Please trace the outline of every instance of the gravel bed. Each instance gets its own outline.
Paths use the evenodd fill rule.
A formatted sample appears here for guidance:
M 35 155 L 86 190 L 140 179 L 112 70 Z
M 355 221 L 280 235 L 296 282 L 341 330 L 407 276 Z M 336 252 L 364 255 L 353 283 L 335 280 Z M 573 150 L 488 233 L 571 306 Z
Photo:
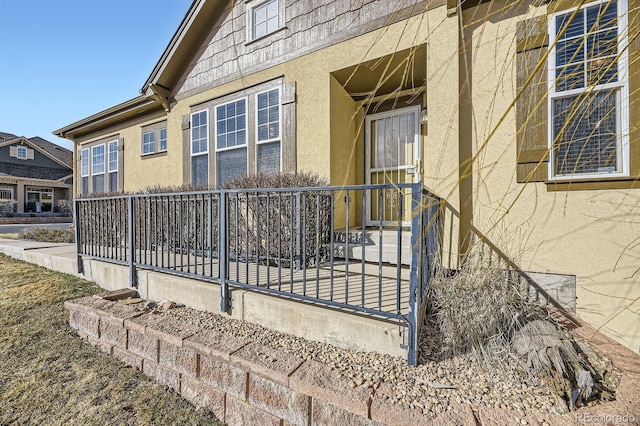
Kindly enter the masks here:
M 513 410 L 515 415 L 523 416 L 527 410 L 534 409 L 542 413 L 558 413 L 566 411 L 566 405 L 559 403 L 560 398 L 547 382 L 527 373 L 518 361 L 506 355 L 498 368 L 482 363 L 469 356 L 457 356 L 439 360 L 436 348 L 438 343 L 437 337 L 426 335 L 421 338 L 421 358 L 417 367 L 408 366 L 404 359 L 373 352 L 343 350 L 329 344 L 305 340 L 294 336 L 273 331 L 257 325 L 227 318 L 217 314 L 199 311 L 185 307 L 167 310 L 164 314 L 202 328 L 211 329 L 232 335 L 299 356 L 307 360 L 314 360 L 330 366 L 337 375 L 347 380 L 351 387 L 365 386 L 376 389 L 383 383 L 389 383 L 396 392 L 391 402 L 405 407 L 416 409 L 433 416 L 452 409 L 454 404 L 467 403 L 475 410 L 481 407 L 499 408 Z M 599 356 L 599 360 L 608 371 L 616 371 L 606 358 Z M 615 382 L 615 377 L 610 377 L 611 382 Z

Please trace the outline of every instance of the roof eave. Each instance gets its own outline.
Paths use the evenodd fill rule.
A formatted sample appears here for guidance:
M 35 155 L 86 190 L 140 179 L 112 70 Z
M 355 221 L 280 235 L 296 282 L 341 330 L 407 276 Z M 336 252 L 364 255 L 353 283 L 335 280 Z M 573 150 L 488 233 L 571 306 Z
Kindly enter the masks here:
M 141 95 L 108 109 L 95 114 L 52 132 L 56 136 L 73 140 L 74 136 L 80 133 L 89 133 L 89 131 L 96 131 L 108 126 L 112 122 L 119 119 L 124 120 L 130 117 L 136 116 L 143 112 L 148 111 L 150 106 L 156 106 L 161 107 L 160 103 L 157 99 Z

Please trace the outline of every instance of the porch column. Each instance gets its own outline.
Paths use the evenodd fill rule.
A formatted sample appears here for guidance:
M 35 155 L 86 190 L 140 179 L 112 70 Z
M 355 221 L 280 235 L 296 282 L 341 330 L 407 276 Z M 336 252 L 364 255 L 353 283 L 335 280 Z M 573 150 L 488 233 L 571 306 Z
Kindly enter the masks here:
M 19 180 L 17 182 L 16 193 L 17 209 L 17 213 L 24 213 L 25 195 L 25 189 L 24 182 Z

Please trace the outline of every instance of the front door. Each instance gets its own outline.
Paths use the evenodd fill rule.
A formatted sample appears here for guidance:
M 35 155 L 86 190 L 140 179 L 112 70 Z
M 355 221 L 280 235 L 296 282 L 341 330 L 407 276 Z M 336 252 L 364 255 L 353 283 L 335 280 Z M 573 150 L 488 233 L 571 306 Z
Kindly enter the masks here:
M 420 172 L 419 168 L 421 156 L 420 141 L 420 107 L 417 106 L 366 116 L 366 184 L 388 184 L 413 183 L 420 181 Z M 369 191 L 368 214 L 368 225 L 387 224 L 397 224 L 399 219 L 406 225 L 410 220 L 410 196 L 404 197 L 402 217 L 399 218 L 399 211 L 400 195 L 398 189 L 390 188 L 383 191 Z M 405 189 L 404 194 L 410 195 Z

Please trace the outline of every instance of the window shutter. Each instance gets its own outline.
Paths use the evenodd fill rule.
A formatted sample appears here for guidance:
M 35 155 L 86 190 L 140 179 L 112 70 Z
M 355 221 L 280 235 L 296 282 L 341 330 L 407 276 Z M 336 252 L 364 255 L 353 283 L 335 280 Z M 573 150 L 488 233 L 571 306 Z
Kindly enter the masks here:
M 548 173 L 548 138 L 547 69 L 546 64 L 542 62 L 547 52 L 548 44 L 548 32 L 546 16 L 542 16 L 525 20 L 518 23 L 516 37 L 517 47 L 516 60 L 517 74 L 516 79 L 518 99 L 516 103 L 516 119 L 517 133 L 516 137 L 517 165 L 516 179 L 518 183 L 546 181 Z
M 13 157 L 17 157 L 17 146 L 13 145 L 14 146 L 10 146 L 10 156 Z
M 282 172 L 295 172 L 297 168 L 296 122 L 297 118 L 296 101 L 296 81 L 283 83 L 281 97 L 282 117 L 281 128 Z
M 27 149 L 27 159 L 31 160 L 34 159 L 34 150 L 32 149 Z

